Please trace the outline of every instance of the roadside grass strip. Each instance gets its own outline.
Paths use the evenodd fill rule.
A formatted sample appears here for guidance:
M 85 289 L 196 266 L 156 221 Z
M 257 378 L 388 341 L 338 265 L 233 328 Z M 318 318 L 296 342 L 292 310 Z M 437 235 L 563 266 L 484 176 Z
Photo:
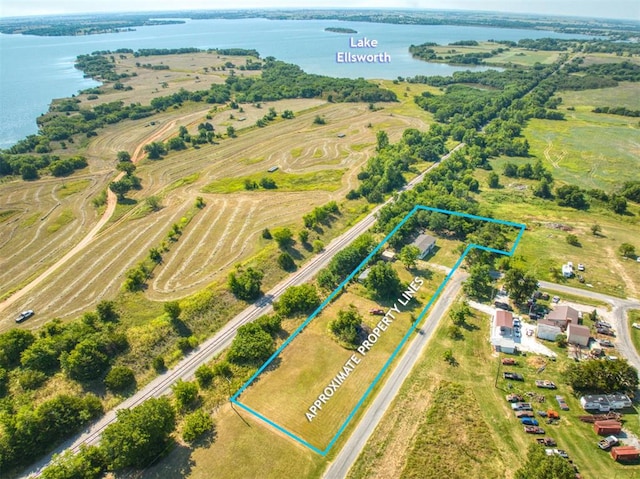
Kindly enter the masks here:
M 326 456 L 385 374 L 398 354 L 471 250 L 476 249 L 507 256 L 513 255 L 526 228 L 524 224 L 416 205 L 361 263 L 283 343 L 277 350 L 231 398 L 231 402 L 273 427 L 280 433 L 309 448 L 321 456 Z M 351 292 L 362 287 L 350 284 L 399 229 L 418 211 L 434 212 L 512 227 L 518 231 L 510 249 L 505 251 L 473 243 L 469 243 L 448 273 L 420 276 L 421 270 L 416 270 L 413 277 L 405 270 L 399 275 L 408 286 L 394 301 L 376 301 Z M 335 317 L 338 310 L 351 305 L 363 313 L 364 333 L 354 349 L 346 349 L 333 340 L 327 331 L 328 322 Z M 369 309 L 382 308 L 378 316 L 367 315 Z

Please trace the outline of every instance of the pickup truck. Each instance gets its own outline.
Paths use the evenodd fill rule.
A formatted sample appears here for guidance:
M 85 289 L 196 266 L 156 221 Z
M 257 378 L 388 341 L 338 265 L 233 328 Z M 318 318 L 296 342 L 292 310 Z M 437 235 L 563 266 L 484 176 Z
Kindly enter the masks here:
M 555 440 L 551 438 L 547 437 L 545 438 L 537 438 L 536 440 L 539 444 L 550 447 L 556 446 L 557 444 Z
M 524 402 L 524 399 L 522 395 L 516 394 L 509 394 L 507 395 L 506 396 L 506 400 L 511 403 L 522 402 Z
M 607 450 L 614 446 L 616 446 L 619 442 L 617 438 L 615 436 L 611 435 L 603 439 L 598 442 L 598 446 L 600 449 Z
M 515 359 L 511 358 L 503 358 L 502 361 L 502 365 L 517 365 L 517 363 Z

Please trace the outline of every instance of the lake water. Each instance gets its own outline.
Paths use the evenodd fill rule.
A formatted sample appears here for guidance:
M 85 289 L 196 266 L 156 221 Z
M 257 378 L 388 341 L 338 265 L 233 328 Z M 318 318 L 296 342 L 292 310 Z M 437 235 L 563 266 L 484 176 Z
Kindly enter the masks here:
M 256 48 L 263 58 L 270 55 L 282 60 L 300 65 L 307 72 L 334 76 L 394 79 L 400 76 L 431 75 L 446 75 L 469 68 L 422 62 L 412 58 L 408 51 L 409 45 L 430 42 L 445 44 L 461 40 L 518 40 L 524 38 L 575 38 L 581 36 L 530 30 L 454 26 L 399 25 L 351 22 L 243 19 L 239 20 L 187 20 L 186 24 L 142 27 L 130 32 L 72 37 L 43 37 L 0 34 L 0 148 L 6 148 L 28 135 L 37 132 L 36 118 L 47 110 L 52 99 L 71 96 L 81 90 L 98 84 L 92 80 L 83 78 L 82 73 L 73 66 L 76 56 L 99 50 L 196 47 L 200 48 L 229 47 Z M 343 51 L 358 53 L 388 53 L 391 59 L 386 63 L 337 63 L 336 54 Z M 354 37 L 378 40 L 378 47 L 364 52 L 349 47 L 349 35 L 323 31 L 327 27 L 347 27 L 359 31 Z

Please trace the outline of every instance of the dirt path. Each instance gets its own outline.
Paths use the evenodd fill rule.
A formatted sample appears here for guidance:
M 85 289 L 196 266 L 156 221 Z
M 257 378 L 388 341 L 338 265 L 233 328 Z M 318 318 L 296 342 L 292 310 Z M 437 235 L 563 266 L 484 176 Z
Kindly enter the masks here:
M 638 289 L 633 279 L 627 273 L 623 264 L 620 263 L 615 253 L 611 247 L 606 248 L 607 254 L 610 259 L 610 263 L 615 270 L 620 275 L 624 282 L 628 290 L 628 296 L 639 297 Z

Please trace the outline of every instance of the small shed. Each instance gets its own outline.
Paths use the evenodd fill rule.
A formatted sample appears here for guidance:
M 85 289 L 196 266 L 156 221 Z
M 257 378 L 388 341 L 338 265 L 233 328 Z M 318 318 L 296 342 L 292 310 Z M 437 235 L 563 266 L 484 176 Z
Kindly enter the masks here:
M 622 426 L 620 422 L 615 420 L 604 420 L 600 421 L 594 421 L 594 430 L 598 435 L 605 436 L 620 434 Z
M 411 243 L 416 246 L 420 250 L 419 259 L 423 259 L 431 253 L 435 247 L 436 243 L 436 239 L 432 236 L 425 234 L 421 234 Z
M 367 268 L 357 277 L 357 281 L 361 283 L 364 283 L 370 274 L 371 268 Z
M 640 456 L 640 450 L 639 450 L 632 446 L 619 446 L 611 448 L 611 455 L 614 460 L 623 462 L 626 461 L 633 461 L 637 460 Z
M 573 344 L 585 347 L 588 346 L 590 338 L 590 329 L 586 326 L 584 326 L 572 323 L 569 323 L 567 329 L 567 341 L 571 344 Z
M 553 341 L 555 341 L 557 336 L 562 333 L 561 328 L 554 323 L 546 320 L 539 320 L 537 328 L 537 338 Z
M 387 249 L 381 253 L 381 259 L 384 261 L 388 262 L 392 262 L 395 260 L 396 254 L 395 252 L 389 249 Z

